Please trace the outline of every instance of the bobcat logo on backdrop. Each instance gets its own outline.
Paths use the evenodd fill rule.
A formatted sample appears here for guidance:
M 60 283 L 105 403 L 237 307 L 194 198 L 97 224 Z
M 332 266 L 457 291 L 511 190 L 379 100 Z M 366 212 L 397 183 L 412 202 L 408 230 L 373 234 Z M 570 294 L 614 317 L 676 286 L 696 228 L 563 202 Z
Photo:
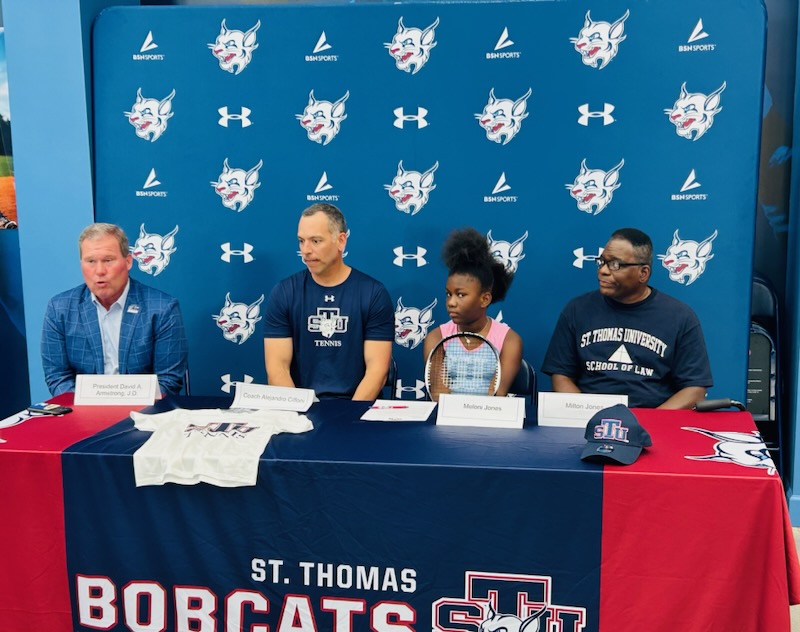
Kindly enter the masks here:
M 217 59 L 222 70 L 238 75 L 251 63 L 253 51 L 258 47 L 256 32 L 261 26 L 259 19 L 255 25 L 245 32 L 227 28 L 225 18 L 221 23 L 220 31 L 214 44 L 207 44 L 212 53 Z
M 487 234 L 487 240 L 490 251 L 494 259 L 504 264 L 506 270 L 514 274 L 516 274 L 520 261 L 526 257 L 523 252 L 524 242 L 528 237 L 527 229 L 524 234 L 513 242 L 501 240 L 495 240 L 492 236 L 492 232 L 490 229 Z
M 487 103 L 481 114 L 474 114 L 481 127 L 485 130 L 487 139 L 505 145 L 509 143 L 520 131 L 522 122 L 528 115 L 526 111 L 528 98 L 533 94 L 531 88 L 522 96 L 515 101 L 507 98 L 496 98 L 494 94 L 494 88 L 491 87 Z
M 420 211 L 428 201 L 430 193 L 436 188 L 434 181 L 434 174 L 439 166 L 438 160 L 433 166 L 423 173 L 416 171 L 405 170 L 401 160 L 398 164 L 397 173 L 393 180 L 391 185 L 383 185 L 390 197 L 394 200 L 396 209 L 407 214 L 414 215 Z
M 391 42 L 384 44 L 398 69 L 415 74 L 429 61 L 431 51 L 437 44 L 435 40 L 435 29 L 439 23 L 438 16 L 431 25 L 424 29 L 413 27 L 405 27 L 402 15 L 398 21 L 398 29 Z
M 223 163 L 223 168 L 217 181 L 209 182 L 219 196 L 224 207 L 241 212 L 253 201 L 256 189 L 261 186 L 259 180 L 259 171 L 263 164 L 261 160 L 248 171 L 240 168 L 230 168 L 227 156 Z
M 250 305 L 232 301 L 228 292 L 225 298 L 225 303 L 218 315 L 212 315 L 222 332 L 225 339 L 231 342 L 242 344 L 254 333 L 256 323 L 260 321 L 260 305 L 264 299 L 264 295 Z
M 307 133 L 308 139 L 321 144 L 326 145 L 337 136 L 341 128 L 341 124 L 347 117 L 345 110 L 345 103 L 351 94 L 347 91 L 338 101 L 332 102 L 316 99 L 312 89 L 309 94 L 309 101 L 302 114 L 295 115 Z
M 664 268 L 668 270 L 670 280 L 689 286 L 702 275 L 708 262 L 715 256 L 712 252 L 712 243 L 719 233 L 715 230 L 709 237 L 700 242 L 680 239 L 677 228 L 674 233 L 672 242 L 665 255 L 658 255 Z
M 146 232 L 144 222 L 140 227 L 140 233 L 131 251 L 132 256 L 137 260 L 139 270 L 157 277 L 169 264 L 171 255 L 178 249 L 175 245 L 175 236 L 179 229 L 177 224 L 172 231 L 163 236 L 159 234 Z
M 172 100 L 176 93 L 174 89 L 162 100 L 142 96 L 141 88 L 138 88 L 136 98 L 130 112 L 124 112 L 130 123 L 134 126 L 136 135 L 140 138 L 154 142 L 160 138 L 166 130 L 168 121 L 174 114 L 172 110 Z
M 684 457 L 691 460 L 733 463 L 740 466 L 753 468 L 766 469 L 769 475 L 776 475 L 776 467 L 758 430 L 751 433 L 713 431 L 692 427 L 681 427 L 685 430 L 699 433 L 717 440 L 713 447 L 714 453 L 710 455 Z
M 621 18 L 612 23 L 601 21 L 593 21 L 590 15 L 590 10 L 586 12 L 584 24 L 577 38 L 570 38 L 576 51 L 581 55 L 581 59 L 583 64 L 599 70 L 603 69 L 614 59 L 618 52 L 620 43 L 626 39 L 624 32 L 624 24 L 630 14 L 627 9 Z
M 721 104 L 721 93 L 727 88 L 724 80 L 721 86 L 708 95 L 701 93 L 691 93 L 686 90 L 686 81 L 682 84 L 679 96 L 671 109 L 665 109 L 664 111 L 676 128 L 676 133 L 680 136 L 695 141 L 702 137 L 713 126 L 714 118 L 722 109 Z
M 595 215 L 599 214 L 611 203 L 614 191 L 620 187 L 619 173 L 624 164 L 624 159 L 607 171 L 587 167 L 585 158 L 581 163 L 580 170 L 573 183 L 564 185 L 576 201 L 578 210 Z
M 433 318 L 433 309 L 438 302 L 435 297 L 433 302 L 424 308 L 410 307 L 403 306 L 402 297 L 399 297 L 395 313 L 395 343 L 409 349 L 414 349 L 423 341 L 431 325 L 435 322 Z

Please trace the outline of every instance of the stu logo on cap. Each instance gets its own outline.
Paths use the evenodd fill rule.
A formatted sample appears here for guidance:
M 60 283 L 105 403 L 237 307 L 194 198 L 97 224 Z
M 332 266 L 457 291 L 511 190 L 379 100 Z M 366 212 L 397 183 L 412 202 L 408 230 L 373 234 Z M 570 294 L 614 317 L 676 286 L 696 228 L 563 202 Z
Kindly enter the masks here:
M 648 432 L 643 428 L 630 410 L 621 403 L 597 412 L 588 423 L 585 431 L 586 445 L 581 456 L 582 460 L 595 461 L 604 463 L 609 462 L 629 465 L 636 461 L 643 448 L 652 445 L 652 440 Z

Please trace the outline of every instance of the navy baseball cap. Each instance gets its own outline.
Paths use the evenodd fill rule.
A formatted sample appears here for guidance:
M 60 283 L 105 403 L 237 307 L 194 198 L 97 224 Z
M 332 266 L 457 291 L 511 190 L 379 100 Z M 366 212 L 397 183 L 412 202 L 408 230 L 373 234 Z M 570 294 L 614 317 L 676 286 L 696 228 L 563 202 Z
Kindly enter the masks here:
M 639 456 L 643 448 L 651 446 L 652 442 L 650 435 L 640 424 L 628 407 L 620 404 L 600 410 L 588 422 L 585 432 L 587 443 L 580 458 L 587 461 L 606 462 L 611 462 L 627 465 L 634 463 Z

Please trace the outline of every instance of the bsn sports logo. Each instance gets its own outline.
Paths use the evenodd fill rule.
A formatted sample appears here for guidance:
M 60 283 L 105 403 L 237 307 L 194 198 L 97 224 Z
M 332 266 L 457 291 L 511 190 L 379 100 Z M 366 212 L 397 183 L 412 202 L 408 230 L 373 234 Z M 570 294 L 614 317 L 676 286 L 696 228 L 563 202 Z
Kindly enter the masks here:
M 253 123 L 250 117 L 252 110 L 247 107 L 241 107 L 238 114 L 229 112 L 229 106 L 224 106 L 218 109 L 219 117 L 218 124 L 226 128 L 230 126 L 230 121 L 238 121 L 242 128 L 246 128 L 253 124 Z
M 434 183 L 434 174 L 439 166 L 438 161 L 429 169 L 423 173 L 404 169 L 402 160 L 398 164 L 397 174 L 390 185 L 383 185 L 389 195 L 395 202 L 396 209 L 407 214 L 414 215 L 420 211 L 428 202 L 430 194 L 436 187 Z
M 144 222 L 140 227 L 140 233 L 131 251 L 132 256 L 137 260 L 139 270 L 157 277 L 169 264 L 171 255 L 178 249 L 175 245 L 175 236 L 179 229 L 177 224 L 172 231 L 163 236 L 159 234 L 146 232 Z
M 417 268 L 427 265 L 427 261 L 424 257 L 428 250 L 420 246 L 417 246 L 416 251 L 411 253 L 405 253 L 401 245 L 393 249 L 395 256 L 393 260 L 393 264 L 399 267 L 403 267 L 406 261 L 414 261 Z
M 586 608 L 552 603 L 553 580 L 551 576 L 465 571 L 464 597 L 442 597 L 432 603 L 432 632 L 454 632 L 458 630 L 476 630 L 480 632 L 543 632 L 553 630 L 561 632 L 580 632 L 587 624 Z
M 338 61 L 338 55 L 332 54 L 327 54 L 323 55 L 319 53 L 332 49 L 331 43 L 328 43 L 325 31 L 323 30 L 314 47 L 311 55 L 305 55 L 305 62 L 333 62 Z
M 501 172 L 499 177 L 493 188 L 491 195 L 483 196 L 484 203 L 501 203 L 518 202 L 518 196 L 514 195 L 498 195 L 512 189 L 511 188 L 507 181 L 505 172 Z
M 133 54 L 131 58 L 135 61 L 162 61 L 166 58 L 164 54 L 156 53 L 151 53 L 149 52 L 158 48 L 158 44 L 155 42 L 152 31 L 149 30 L 141 46 L 138 54 Z
M 154 142 L 160 138 L 166 130 L 168 121 L 174 114 L 172 110 L 172 100 L 176 94 L 174 89 L 164 99 L 160 100 L 143 96 L 140 87 L 137 91 L 136 100 L 133 105 L 130 112 L 124 112 L 130 123 L 134 126 L 136 135 L 140 138 Z
M 159 181 L 154 168 L 151 169 L 143 185 L 142 189 L 136 191 L 135 193 L 136 197 L 161 198 L 165 198 L 169 195 L 167 191 L 149 190 L 162 185 L 161 181 Z
M 235 75 L 239 74 L 251 63 L 253 51 L 258 47 L 256 32 L 260 27 L 260 19 L 255 25 L 245 32 L 227 28 L 225 18 L 221 23 L 220 31 L 214 44 L 207 44 L 213 55 L 218 59 L 220 69 Z
M 348 90 L 338 101 L 332 102 L 316 99 L 312 89 L 309 94 L 309 101 L 302 114 L 295 115 L 302 127 L 306 130 L 308 139 L 321 144 L 326 145 L 337 136 L 340 130 L 341 124 L 347 117 L 345 110 L 345 103 L 350 95 Z
M 259 299 L 250 305 L 231 301 L 229 291 L 225 298 L 225 304 L 218 315 L 212 315 L 222 332 L 225 339 L 231 342 L 242 344 L 254 333 L 256 323 L 260 321 L 260 305 L 264 299 L 263 293 Z
M 493 52 L 486 52 L 486 59 L 518 59 L 521 57 L 521 53 L 517 51 L 503 51 L 503 49 L 513 46 L 515 43 L 509 36 L 508 28 L 505 26 L 495 45 Z
M 689 201 L 708 200 L 708 194 L 704 193 L 687 193 L 690 191 L 701 187 L 702 185 L 697 179 L 696 173 L 695 169 L 691 169 L 689 174 L 682 185 L 678 194 L 671 194 L 671 201 Z
M 691 33 L 687 39 L 687 43 L 678 46 L 678 52 L 705 52 L 714 51 L 717 44 L 711 43 L 696 44 L 698 41 L 709 37 L 709 34 L 705 31 L 702 18 L 700 18 Z
M 750 433 L 736 432 L 720 432 L 691 427 L 682 427 L 683 430 L 695 432 L 711 437 L 718 442 L 713 445 L 714 454 L 699 456 L 686 456 L 685 458 L 693 460 L 732 463 L 740 466 L 753 468 L 766 469 L 769 475 L 776 475 L 776 467 L 758 430 Z
M 238 380 L 232 381 L 230 373 L 219 376 L 222 383 L 220 390 L 226 393 L 230 393 L 233 386 L 234 386 L 238 383 L 248 384 L 253 382 L 254 378 L 250 375 L 244 374 L 242 380 Z
M 263 164 L 261 160 L 253 167 L 246 171 L 240 168 L 230 168 L 227 156 L 223 163 L 223 168 L 217 181 L 210 182 L 216 193 L 220 196 L 222 205 L 237 212 L 241 212 L 253 201 L 256 189 L 260 187 L 259 176 L 259 171 Z
M 526 111 L 528 98 L 533 94 L 531 88 L 521 97 L 515 101 L 508 99 L 495 97 L 493 88 L 491 87 L 487 103 L 481 114 L 474 114 L 481 127 L 485 130 L 487 139 L 505 145 L 513 139 L 520 131 L 522 122 L 528 115 Z
M 630 14 L 627 9 L 625 14 L 613 23 L 602 21 L 593 21 L 588 10 L 586 14 L 584 24 L 577 38 L 569 38 L 580 55 L 583 64 L 599 70 L 604 68 L 614 59 L 618 52 L 620 43 L 626 39 L 624 32 L 624 23 Z
M 427 127 L 428 123 L 425 117 L 428 113 L 428 110 L 422 107 L 417 107 L 416 114 L 406 114 L 403 108 L 400 107 L 393 110 L 393 114 L 395 115 L 394 126 L 400 129 L 405 129 L 405 122 L 415 122 L 417 130 Z
M 564 185 L 576 201 L 578 210 L 595 215 L 603 211 L 612 201 L 614 191 L 620 187 L 619 173 L 624 164 L 624 159 L 607 171 L 589 168 L 584 158 L 581 163 L 580 170 L 573 183 Z
M 310 333 L 320 333 L 325 339 L 331 339 L 334 334 L 343 334 L 347 332 L 349 317 L 340 315 L 340 308 L 326 308 L 318 307 L 316 314 L 308 317 L 307 322 L 307 328 Z
M 674 233 L 672 242 L 665 255 L 657 255 L 662 261 L 662 266 L 668 270 L 670 280 L 689 286 L 696 281 L 703 273 L 707 263 L 715 256 L 712 252 L 712 243 L 719 233 L 715 230 L 711 235 L 701 242 L 680 239 L 677 228 Z
M 495 240 L 492 236 L 492 232 L 490 229 L 487 234 L 487 240 L 490 251 L 495 260 L 503 264 L 506 270 L 514 275 L 517 272 L 519 264 L 526 256 L 523 252 L 524 246 L 524 242 L 528 237 L 527 229 L 522 236 L 512 242 L 501 240 Z
M 220 245 L 223 252 L 220 258 L 223 262 L 230 263 L 233 256 L 241 256 L 243 263 L 247 264 L 255 260 L 254 256 L 251 254 L 254 248 L 251 244 L 244 242 L 242 249 L 232 249 L 229 241 Z
M 713 126 L 714 118 L 722 109 L 721 104 L 721 94 L 727 86 L 724 80 L 721 86 L 708 95 L 701 93 L 691 93 L 686 90 L 686 82 L 682 84 L 679 97 L 675 102 L 672 108 L 664 111 L 676 128 L 676 133 L 680 136 L 695 141 L 702 137 Z
M 433 318 L 433 309 L 437 304 L 438 300 L 434 298 L 433 302 L 424 308 L 410 307 L 403 306 L 401 296 L 397 302 L 395 314 L 395 343 L 409 349 L 414 349 L 423 341 L 431 325 L 435 322 Z
M 432 48 L 436 47 L 435 30 L 439 23 L 438 16 L 431 25 L 422 30 L 415 27 L 404 27 L 402 15 L 398 21 L 398 29 L 391 42 L 383 44 L 394 59 L 396 67 L 401 70 L 415 74 L 428 62 Z
M 338 202 L 340 197 L 338 194 L 325 194 L 324 192 L 333 189 L 333 185 L 331 185 L 328 179 L 327 172 L 323 171 L 321 176 L 314 190 L 314 193 L 306 195 L 307 201 L 320 202 Z

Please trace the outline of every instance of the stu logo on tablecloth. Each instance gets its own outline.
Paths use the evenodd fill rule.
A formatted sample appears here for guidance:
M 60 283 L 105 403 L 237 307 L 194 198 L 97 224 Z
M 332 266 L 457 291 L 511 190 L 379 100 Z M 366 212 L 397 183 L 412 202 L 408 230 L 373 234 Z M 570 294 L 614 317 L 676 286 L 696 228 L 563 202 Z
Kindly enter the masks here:
M 586 608 L 577 606 L 559 605 L 552 602 L 553 579 L 549 576 L 466 571 L 465 576 L 465 593 L 463 597 L 443 597 L 432 603 L 432 632 L 454 632 L 458 630 L 477 630 L 481 632 L 542 632 L 553 630 L 564 632 L 579 632 L 586 627 Z
M 681 429 L 702 434 L 718 441 L 713 446 L 714 454 L 698 456 L 686 456 L 685 458 L 693 460 L 732 463 L 740 466 L 753 468 L 766 469 L 769 475 L 776 475 L 776 468 L 770 456 L 767 448 L 760 434 L 756 430 L 750 433 L 734 432 L 720 432 L 691 427 L 685 427 Z

